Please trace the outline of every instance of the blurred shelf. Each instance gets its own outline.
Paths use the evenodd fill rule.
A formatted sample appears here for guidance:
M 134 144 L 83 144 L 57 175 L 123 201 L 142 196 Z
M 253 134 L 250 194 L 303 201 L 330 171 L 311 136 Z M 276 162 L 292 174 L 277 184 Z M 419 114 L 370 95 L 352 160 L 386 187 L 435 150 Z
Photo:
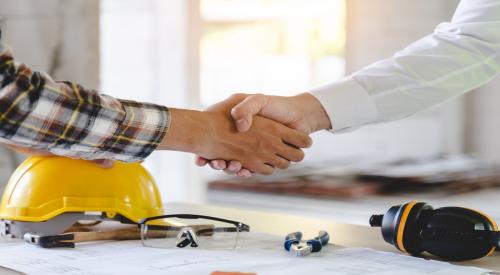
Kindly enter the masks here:
M 414 200 L 427 202 L 435 207 L 450 206 L 457 206 L 466 207 L 479 210 L 487 214 L 500 223 L 500 188 L 494 189 L 487 189 L 475 192 L 457 194 L 453 195 L 438 193 L 426 193 L 379 196 L 371 196 L 359 199 L 320 199 L 291 196 L 263 194 L 256 193 L 213 190 L 208 190 L 208 203 L 216 205 L 263 211 L 329 219 L 346 223 L 362 225 L 368 225 L 369 215 L 383 213 L 391 206 Z

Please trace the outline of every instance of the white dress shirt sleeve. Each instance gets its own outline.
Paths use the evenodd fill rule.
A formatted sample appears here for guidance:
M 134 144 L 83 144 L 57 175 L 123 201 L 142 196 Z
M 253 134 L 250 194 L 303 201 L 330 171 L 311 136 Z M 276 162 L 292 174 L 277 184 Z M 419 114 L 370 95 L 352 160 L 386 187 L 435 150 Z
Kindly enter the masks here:
M 400 119 L 429 108 L 460 95 L 486 83 L 500 72 L 500 0 L 462 0 L 459 5 L 451 21 L 439 24 L 433 33 L 413 43 L 390 58 L 372 64 L 338 82 L 317 89 L 311 92 L 322 104 L 329 116 L 334 132 L 344 131 L 364 125 Z

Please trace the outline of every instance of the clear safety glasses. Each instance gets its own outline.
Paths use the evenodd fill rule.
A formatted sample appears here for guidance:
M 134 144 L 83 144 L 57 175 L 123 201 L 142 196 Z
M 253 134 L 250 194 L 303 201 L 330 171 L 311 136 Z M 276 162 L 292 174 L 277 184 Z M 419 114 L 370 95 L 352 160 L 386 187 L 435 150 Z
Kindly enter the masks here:
M 248 225 L 239 222 L 218 218 L 200 215 L 182 214 L 166 215 L 147 218 L 142 220 L 139 224 L 141 231 L 141 239 L 144 246 L 159 248 L 194 248 L 199 247 L 205 249 L 235 249 L 241 246 L 244 239 L 245 232 L 249 232 L 250 228 Z

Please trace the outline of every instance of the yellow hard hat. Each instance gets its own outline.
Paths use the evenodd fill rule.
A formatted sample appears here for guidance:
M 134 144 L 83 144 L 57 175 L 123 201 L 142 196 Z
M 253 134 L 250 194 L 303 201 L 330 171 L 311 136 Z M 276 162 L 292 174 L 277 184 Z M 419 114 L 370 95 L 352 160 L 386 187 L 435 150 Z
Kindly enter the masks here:
M 156 185 L 153 179 L 143 166 L 137 163 L 129 164 L 116 162 L 113 168 L 107 169 L 99 167 L 92 162 L 61 157 L 31 157 L 22 163 L 14 172 L 5 188 L 0 205 L 0 219 L 4 220 L 24 222 L 44 222 L 66 213 L 79 213 L 98 212 L 104 219 L 114 219 L 130 223 L 137 223 L 140 219 L 163 214 L 162 201 Z

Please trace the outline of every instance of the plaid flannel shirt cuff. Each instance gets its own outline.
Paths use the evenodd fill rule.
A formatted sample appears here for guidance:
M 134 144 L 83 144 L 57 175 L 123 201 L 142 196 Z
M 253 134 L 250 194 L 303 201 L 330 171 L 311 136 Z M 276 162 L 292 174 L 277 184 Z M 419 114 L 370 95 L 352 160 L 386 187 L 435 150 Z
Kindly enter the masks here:
M 170 112 L 167 107 L 153 104 L 136 102 L 125 100 L 119 100 L 126 114 L 124 120 L 118 126 L 116 133 L 108 142 L 113 142 L 109 147 L 109 151 L 115 155 L 115 158 L 129 162 L 140 161 L 149 156 L 161 143 L 170 125 Z
M 126 162 L 136 162 L 144 160 L 147 157 L 160 145 L 170 125 L 170 112 L 168 108 L 163 106 L 153 104 L 136 102 L 124 100 L 117 100 L 120 104 L 123 111 L 123 116 L 118 120 L 112 119 L 108 116 L 102 115 L 95 117 L 94 125 L 85 139 L 69 147 L 61 146 L 53 146 L 50 151 L 57 155 L 64 155 L 76 158 L 91 159 L 111 159 Z M 98 145 L 88 146 L 96 140 Z M 102 109 L 101 112 L 107 112 Z

